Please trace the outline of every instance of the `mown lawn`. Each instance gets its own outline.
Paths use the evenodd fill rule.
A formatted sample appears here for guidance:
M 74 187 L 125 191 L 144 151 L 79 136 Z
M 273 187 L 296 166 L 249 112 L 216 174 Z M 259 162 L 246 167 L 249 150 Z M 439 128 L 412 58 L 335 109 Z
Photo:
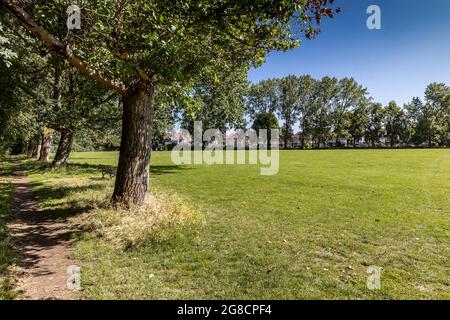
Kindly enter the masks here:
M 77 242 L 73 255 L 81 261 L 83 289 L 86 298 L 115 299 L 131 298 L 166 299 L 178 298 L 293 299 L 392 299 L 429 298 L 450 299 L 450 150 L 343 150 L 339 151 L 281 151 L 280 173 L 275 176 L 261 176 L 257 166 L 175 166 L 171 164 L 170 153 L 153 153 L 151 187 L 181 194 L 204 216 L 204 222 L 196 227 L 181 232 L 171 240 L 125 251 L 117 250 L 100 239 L 84 233 Z M 71 158 L 72 166 L 54 171 L 28 163 L 28 172 L 34 183 L 35 194 L 44 209 L 60 214 L 76 214 L 88 210 L 102 193 L 111 192 L 112 181 L 102 181 L 100 172 L 92 165 L 117 163 L 117 153 L 76 153 Z M 368 266 L 382 267 L 381 290 L 368 290 L 366 283 Z
M 0 159 L 0 300 L 7 299 L 12 299 L 15 295 L 10 281 L 9 268 L 14 263 L 14 253 L 10 242 L 8 230 L 6 224 L 11 218 L 12 188 L 10 178 L 11 171 L 10 170 L 10 163 Z

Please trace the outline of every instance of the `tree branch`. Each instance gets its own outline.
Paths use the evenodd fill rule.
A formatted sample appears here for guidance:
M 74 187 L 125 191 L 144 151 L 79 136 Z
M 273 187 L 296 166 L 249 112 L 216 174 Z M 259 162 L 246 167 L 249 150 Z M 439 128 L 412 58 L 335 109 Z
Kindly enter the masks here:
M 86 63 L 82 61 L 74 55 L 66 44 L 56 38 L 46 30 L 36 23 L 26 11 L 22 8 L 8 0 L 0 0 L 0 7 L 4 8 L 19 20 L 20 24 L 27 30 L 33 34 L 38 38 L 45 43 L 59 55 L 65 59 L 72 66 L 76 68 L 89 77 L 101 83 L 111 89 L 116 91 L 121 94 L 124 94 L 126 90 L 126 86 L 120 81 L 109 79 L 100 72 Z

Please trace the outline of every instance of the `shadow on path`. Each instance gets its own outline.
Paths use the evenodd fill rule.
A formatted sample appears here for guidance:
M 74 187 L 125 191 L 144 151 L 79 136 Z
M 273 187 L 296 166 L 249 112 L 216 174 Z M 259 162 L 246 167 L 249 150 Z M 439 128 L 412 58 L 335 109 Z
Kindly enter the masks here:
M 68 221 L 52 214 L 46 214 L 40 211 L 37 203 L 33 198 L 32 187 L 27 177 L 20 170 L 19 165 L 15 162 L 12 182 L 14 190 L 13 195 L 15 219 L 9 226 L 15 248 L 18 253 L 18 265 L 17 269 L 19 289 L 25 299 L 39 300 L 48 299 L 78 299 L 78 293 L 68 289 L 66 282 L 70 276 L 67 272 L 68 267 L 76 263 L 68 259 L 69 250 L 74 230 L 70 229 Z

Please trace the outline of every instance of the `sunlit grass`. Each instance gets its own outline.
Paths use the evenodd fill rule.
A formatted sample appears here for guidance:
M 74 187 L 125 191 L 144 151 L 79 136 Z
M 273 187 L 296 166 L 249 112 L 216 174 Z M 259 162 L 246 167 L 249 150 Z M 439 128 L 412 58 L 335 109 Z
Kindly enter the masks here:
M 275 176 L 261 176 L 258 166 L 233 165 L 221 166 L 173 166 L 169 153 L 153 153 L 151 185 L 154 189 L 181 194 L 197 210 L 205 216 L 205 223 L 179 232 L 175 238 L 126 251 L 119 250 L 92 234 L 84 234 L 78 242 L 73 256 L 82 261 L 83 293 L 88 298 L 207 298 L 227 298 L 260 299 L 269 298 L 310 299 L 329 298 L 334 299 L 367 298 L 371 299 L 450 298 L 450 199 L 450 150 L 356 150 L 352 151 L 295 151 L 281 152 L 280 173 Z M 71 159 L 72 163 L 85 164 L 57 170 L 30 170 L 36 195 L 47 210 L 68 210 L 76 204 L 80 213 L 89 210 L 96 197 L 108 199 L 113 181 L 102 181 L 100 172 L 92 166 L 97 164 L 116 165 L 118 153 L 75 153 Z M 367 268 L 373 265 L 382 267 L 381 290 L 371 291 L 366 286 Z M 59 179 L 79 181 L 80 186 L 71 189 L 70 184 L 62 191 L 56 185 Z

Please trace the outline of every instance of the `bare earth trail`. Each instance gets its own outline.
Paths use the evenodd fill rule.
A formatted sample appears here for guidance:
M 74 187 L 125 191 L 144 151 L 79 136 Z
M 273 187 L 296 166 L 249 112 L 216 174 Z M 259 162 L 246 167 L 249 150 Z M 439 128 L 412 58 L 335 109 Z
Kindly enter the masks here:
M 37 204 L 32 195 L 32 186 L 29 180 L 20 170 L 19 164 L 15 163 L 12 181 L 14 190 L 13 195 L 15 218 L 9 225 L 15 248 L 18 253 L 17 266 L 15 272 L 20 298 L 30 300 L 52 300 L 56 299 L 66 300 L 79 299 L 78 292 L 68 289 L 66 282 L 70 276 L 67 271 L 68 267 L 77 263 L 68 259 L 71 231 L 67 221 L 57 219 L 40 211 Z

